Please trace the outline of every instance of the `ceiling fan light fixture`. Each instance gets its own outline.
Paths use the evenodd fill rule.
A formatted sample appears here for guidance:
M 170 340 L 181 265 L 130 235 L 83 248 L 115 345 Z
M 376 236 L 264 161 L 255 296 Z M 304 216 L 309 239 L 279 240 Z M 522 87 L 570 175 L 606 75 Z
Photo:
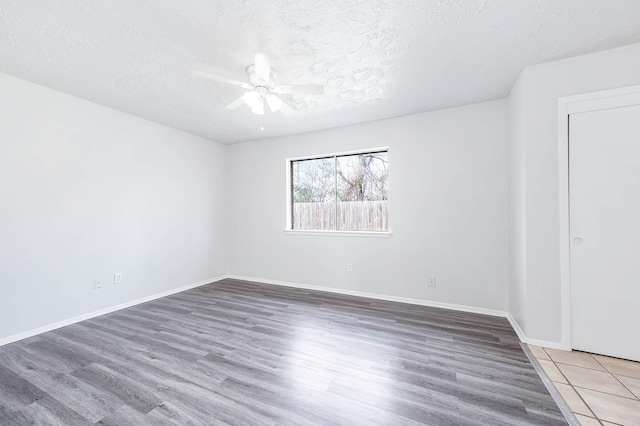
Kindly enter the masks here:
M 278 97 L 274 95 L 269 95 L 266 100 L 272 112 L 275 112 L 279 110 L 282 105 L 283 101 Z
M 257 106 L 258 104 L 262 104 L 260 94 L 256 91 L 250 91 L 252 92 L 248 92 L 243 95 L 244 102 L 249 106 L 253 108 Z
M 261 100 L 259 100 L 253 107 L 252 105 L 251 111 L 256 114 L 260 115 L 264 115 L 264 102 Z
M 293 94 L 298 95 L 324 95 L 324 89 L 323 85 L 309 84 L 300 85 L 276 84 L 276 72 L 271 66 L 269 58 L 264 54 L 256 53 L 254 64 L 249 65 L 246 69 L 249 84 L 228 78 L 200 71 L 193 71 L 193 75 L 237 86 L 249 91 L 224 107 L 232 111 L 245 103 L 254 114 L 265 115 L 265 101 L 272 113 L 278 111 L 288 116 L 294 113 L 293 109 L 277 95 Z

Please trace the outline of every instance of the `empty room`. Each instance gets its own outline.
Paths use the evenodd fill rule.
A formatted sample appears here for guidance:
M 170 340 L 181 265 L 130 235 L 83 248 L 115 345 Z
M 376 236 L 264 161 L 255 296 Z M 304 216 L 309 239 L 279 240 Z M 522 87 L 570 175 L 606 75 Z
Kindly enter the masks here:
M 478 0 L 214 1 L 0 1 L 0 426 L 41 425 L 640 425 L 640 225 L 640 5 L 637 0 Z

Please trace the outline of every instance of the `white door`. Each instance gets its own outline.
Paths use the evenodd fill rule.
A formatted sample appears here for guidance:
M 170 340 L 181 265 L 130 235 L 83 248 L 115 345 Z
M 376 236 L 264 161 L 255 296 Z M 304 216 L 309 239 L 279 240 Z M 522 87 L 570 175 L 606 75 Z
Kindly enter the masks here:
M 572 348 L 580 350 L 640 361 L 640 104 L 603 110 L 578 113 L 570 116 L 569 158 L 571 294 L 571 314 Z

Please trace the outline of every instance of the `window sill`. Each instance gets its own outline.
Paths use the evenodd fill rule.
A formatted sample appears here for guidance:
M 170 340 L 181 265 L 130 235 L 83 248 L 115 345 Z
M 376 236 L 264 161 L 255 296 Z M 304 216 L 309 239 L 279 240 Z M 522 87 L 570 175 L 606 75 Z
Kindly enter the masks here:
M 294 235 L 317 236 L 345 237 L 354 237 L 377 238 L 390 238 L 393 234 L 390 232 L 366 231 L 333 231 L 311 230 L 284 230 L 284 234 Z

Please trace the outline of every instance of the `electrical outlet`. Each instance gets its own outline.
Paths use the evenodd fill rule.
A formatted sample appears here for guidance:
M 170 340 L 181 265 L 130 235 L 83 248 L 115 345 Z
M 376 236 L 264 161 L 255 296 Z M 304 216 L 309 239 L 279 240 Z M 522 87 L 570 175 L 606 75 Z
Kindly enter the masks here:
M 114 275 L 114 284 L 116 284 L 121 283 L 122 279 L 122 273 L 117 273 L 115 274 Z
M 428 287 L 436 287 L 436 277 L 434 276 L 429 276 L 428 281 Z
M 97 289 L 102 288 L 102 279 L 100 278 L 94 278 L 94 289 Z
M 348 265 L 347 263 L 347 272 L 353 272 L 353 266 L 350 262 Z

